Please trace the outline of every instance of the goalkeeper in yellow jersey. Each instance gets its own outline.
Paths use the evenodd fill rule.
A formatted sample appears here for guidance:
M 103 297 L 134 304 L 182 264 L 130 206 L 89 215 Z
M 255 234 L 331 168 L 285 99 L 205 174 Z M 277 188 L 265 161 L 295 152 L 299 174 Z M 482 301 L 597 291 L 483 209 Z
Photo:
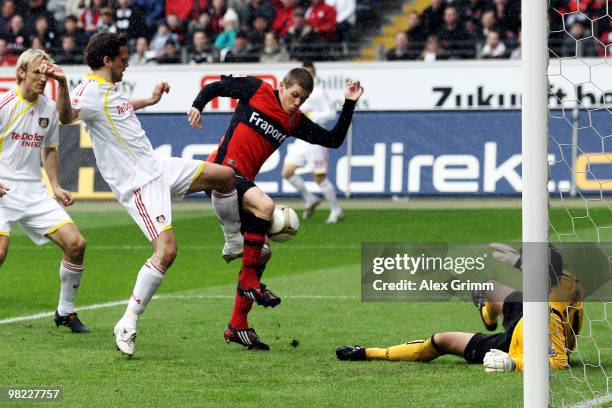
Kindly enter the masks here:
M 354 346 L 341 346 L 336 349 L 337 359 L 354 361 L 360 360 L 430 361 L 446 354 L 461 356 L 469 363 L 483 363 L 486 372 L 523 371 L 523 293 L 494 281 L 494 290 L 473 292 L 473 300 L 488 331 L 496 330 L 499 316 L 502 317 L 504 331 L 492 334 L 456 332 L 442 332 L 432 335 L 429 339 L 414 341 L 386 348 L 377 348 Z M 549 361 L 551 369 L 561 369 L 569 367 L 569 356 L 575 345 L 575 338 L 579 334 L 583 318 L 583 303 L 584 295 L 582 286 L 578 280 L 563 270 L 562 256 L 556 248 L 551 245 L 550 250 L 549 277 L 552 283 L 549 295 L 549 322 L 550 338 Z M 520 269 L 521 265 L 521 255 L 510 246 L 495 243 L 490 245 L 494 251 L 493 256 L 499 260 Z

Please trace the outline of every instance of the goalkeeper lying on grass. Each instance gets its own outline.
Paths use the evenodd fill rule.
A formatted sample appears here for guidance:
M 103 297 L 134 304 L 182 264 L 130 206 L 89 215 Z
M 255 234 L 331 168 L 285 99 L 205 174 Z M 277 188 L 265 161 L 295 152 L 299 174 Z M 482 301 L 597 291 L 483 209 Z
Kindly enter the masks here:
M 486 372 L 523 371 L 523 293 L 494 281 L 494 290 L 474 292 L 473 299 L 485 326 L 490 331 L 496 330 L 499 316 L 503 316 L 503 331 L 493 334 L 454 332 L 444 332 L 433 334 L 430 339 L 414 341 L 387 348 L 375 348 L 355 346 L 341 346 L 336 349 L 337 359 L 354 361 L 360 360 L 430 361 L 446 354 L 461 356 L 469 363 L 483 363 Z M 551 289 L 549 299 L 549 316 L 550 344 L 549 361 L 552 369 L 562 369 L 569 367 L 569 355 L 575 346 L 575 336 L 579 334 L 583 316 L 583 289 L 578 280 L 563 270 L 563 260 L 557 249 L 551 246 L 550 251 L 549 277 L 551 281 Z M 490 244 L 496 259 L 521 269 L 521 255 L 506 244 Z

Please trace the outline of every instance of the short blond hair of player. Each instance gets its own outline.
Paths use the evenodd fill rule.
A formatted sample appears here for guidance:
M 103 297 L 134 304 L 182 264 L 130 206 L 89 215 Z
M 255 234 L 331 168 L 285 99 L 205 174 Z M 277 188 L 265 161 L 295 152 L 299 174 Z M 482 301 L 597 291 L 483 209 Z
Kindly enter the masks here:
M 73 204 L 72 194 L 59 185 L 59 122 L 55 104 L 43 93 L 49 76 L 41 72 L 41 66 L 52 64 L 52 60 L 44 51 L 28 49 L 19 56 L 16 68 L 17 87 L 0 97 L 0 264 L 4 262 L 8 252 L 11 228 L 18 223 L 31 240 L 39 245 L 52 241 L 62 249 L 63 255 L 59 268 L 60 282 L 60 293 L 59 302 L 54 318 L 56 326 L 65 325 L 74 332 L 85 333 L 91 332 L 79 319 L 74 307 L 74 301 L 81 281 L 85 248 L 85 240 L 67 213 L 61 208 L 56 199 L 66 206 Z M 50 197 L 43 183 L 40 167 L 41 158 L 55 198 Z

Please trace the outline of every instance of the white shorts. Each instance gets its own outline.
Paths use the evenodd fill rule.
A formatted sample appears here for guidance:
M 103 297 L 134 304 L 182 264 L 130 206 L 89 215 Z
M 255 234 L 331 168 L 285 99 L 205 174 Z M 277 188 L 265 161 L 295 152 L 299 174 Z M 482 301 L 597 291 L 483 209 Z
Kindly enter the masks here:
M 171 157 L 161 159 L 162 170 L 161 175 L 135 191 L 126 200 L 121 203 L 136 222 L 147 238 L 152 241 L 158 237 L 160 233 L 172 228 L 171 198 L 182 198 L 203 170 L 205 162 L 203 161 Z
M 40 182 L 29 182 L 5 180 L 4 183 L 11 189 L 0 200 L 0 235 L 9 236 L 12 226 L 16 223 L 20 225 L 31 240 L 39 246 L 49 241 L 46 235 L 54 232 L 62 226 L 73 222 L 69 216 L 56 200 L 50 196 L 46 187 Z
M 294 143 L 288 146 L 288 153 L 285 159 L 285 163 L 294 165 L 298 167 L 306 167 L 314 174 L 326 174 L 328 170 L 328 148 L 318 145 L 309 143 L 298 138 Z

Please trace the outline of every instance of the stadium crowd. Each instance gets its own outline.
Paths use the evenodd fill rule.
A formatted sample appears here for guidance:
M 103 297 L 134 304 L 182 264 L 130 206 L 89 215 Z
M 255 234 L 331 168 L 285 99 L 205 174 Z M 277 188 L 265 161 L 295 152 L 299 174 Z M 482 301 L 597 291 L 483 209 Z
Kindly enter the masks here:
M 520 1 L 500 0 L 431 0 L 431 4 L 421 13 L 412 12 L 409 16 L 409 30 L 396 33 L 395 47 L 386 52 L 386 60 L 420 60 L 431 61 L 449 59 L 500 58 L 520 58 Z
M 494 58 L 521 59 L 521 40 L 520 1 L 502 0 L 431 0 L 430 5 L 421 13 L 412 12 L 409 16 L 409 30 L 396 33 L 395 47 L 381 52 L 378 58 L 390 60 L 423 60 L 430 61 L 446 59 L 489 59 Z M 550 43 L 551 56 L 566 57 L 578 56 L 583 57 L 604 56 L 606 47 L 612 44 L 612 18 L 606 16 L 606 4 L 610 0 L 550 0 Z
M 154 64 L 232 62 L 282 62 L 300 60 L 332 60 L 352 57 L 351 49 L 364 30 L 358 23 L 360 16 L 357 9 L 365 3 L 377 5 L 375 0 L 2 0 L 0 8 L 0 66 L 13 66 L 21 52 L 29 47 L 47 50 L 59 64 L 83 64 L 83 47 L 94 33 L 105 31 L 124 33 L 128 36 L 132 55 L 130 61 L 132 65 Z M 508 0 L 431 0 L 429 6 L 421 13 L 409 13 L 409 30 L 396 32 L 394 48 L 379 50 L 378 59 L 395 60 L 417 60 L 521 58 L 520 2 Z M 612 18 L 606 16 L 607 0 L 550 0 L 550 54 L 562 57 L 575 56 L 603 56 L 612 41 Z
M 134 65 L 153 64 L 224 62 L 280 62 L 303 59 L 323 60 L 340 58 L 355 25 L 357 0 L 3 0 L 0 9 L 0 66 L 14 65 L 19 54 L 27 48 L 40 48 L 50 53 L 59 64 L 83 64 L 83 47 L 94 33 L 106 31 L 127 34 L 133 54 L 129 63 Z

